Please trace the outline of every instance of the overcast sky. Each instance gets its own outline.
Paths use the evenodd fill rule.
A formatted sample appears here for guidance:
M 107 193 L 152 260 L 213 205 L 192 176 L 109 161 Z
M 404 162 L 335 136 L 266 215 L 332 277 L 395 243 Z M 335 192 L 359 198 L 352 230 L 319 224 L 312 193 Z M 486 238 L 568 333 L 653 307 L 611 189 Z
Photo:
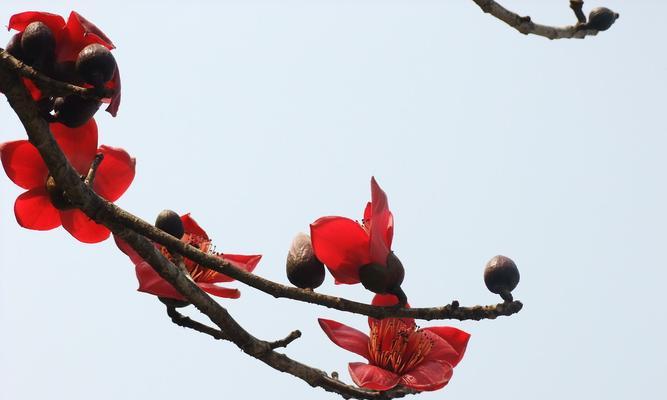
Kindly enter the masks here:
M 524 36 L 483 12 L 471 0 L 328 0 L 183 2 L 5 1 L 0 2 L 0 21 L 23 10 L 44 10 L 67 15 L 73 8 L 98 25 L 114 41 L 123 83 L 123 102 L 117 118 L 98 112 L 101 143 L 126 148 L 137 160 L 137 179 L 117 204 L 150 221 L 163 207 L 193 214 L 223 252 L 265 254 L 255 273 L 285 283 L 284 261 L 291 238 L 323 214 L 359 218 L 370 196 L 369 181 L 373 174 L 387 193 L 395 219 L 394 250 L 407 269 L 404 287 L 413 306 L 437 306 L 458 299 L 463 305 L 492 304 L 501 300 L 486 290 L 481 276 L 485 262 L 498 253 L 515 259 L 522 277 L 514 296 L 525 303 L 519 315 L 481 322 L 431 321 L 422 326 L 453 325 L 473 334 L 466 355 L 445 390 L 419 395 L 421 399 L 496 399 L 529 400 L 659 398 L 664 391 L 666 318 L 663 306 L 666 281 L 667 171 L 665 3 L 660 1 L 586 1 L 586 9 L 606 4 L 622 15 L 610 31 L 582 40 L 552 40 Z M 109 241 L 96 245 L 82 245 L 61 229 L 40 233 L 19 228 L 13 216 L 13 201 L 23 191 L 0 173 L 0 399 L 66 399 L 71 400 L 264 398 L 331 399 L 336 397 L 268 367 L 231 345 L 173 325 L 155 297 L 137 292 L 133 264 Z M 366 330 L 365 317 L 278 299 L 233 282 L 243 292 L 240 300 L 219 300 L 252 334 L 271 341 L 299 328 L 305 335 L 285 350 L 290 356 L 326 371 L 337 371 L 348 383 L 347 364 L 360 358 L 331 344 L 315 321 L 324 316 Z M 575 22 L 567 1 L 506 1 L 502 3 L 540 23 L 563 25 Z M 21 125 L 5 101 L 0 103 L 0 142 L 25 138 Z M 334 286 L 329 276 L 320 291 L 368 302 L 372 296 L 360 286 Z

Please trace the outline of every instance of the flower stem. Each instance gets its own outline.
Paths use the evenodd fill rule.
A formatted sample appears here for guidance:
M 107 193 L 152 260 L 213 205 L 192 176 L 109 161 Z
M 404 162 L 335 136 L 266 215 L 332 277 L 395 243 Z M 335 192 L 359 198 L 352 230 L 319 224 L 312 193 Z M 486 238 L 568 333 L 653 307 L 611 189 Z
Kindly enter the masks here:
M 85 185 L 89 187 L 93 185 L 97 170 L 99 166 L 104 158 L 104 154 L 100 153 L 97 153 L 91 165 L 88 173 L 84 181 Z

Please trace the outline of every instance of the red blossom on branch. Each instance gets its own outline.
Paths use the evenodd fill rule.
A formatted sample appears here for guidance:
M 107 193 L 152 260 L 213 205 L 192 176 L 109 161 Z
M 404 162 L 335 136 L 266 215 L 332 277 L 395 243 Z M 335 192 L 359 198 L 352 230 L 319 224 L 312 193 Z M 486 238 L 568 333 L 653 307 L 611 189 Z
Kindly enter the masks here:
M 358 386 L 369 389 L 383 391 L 402 385 L 420 391 L 432 391 L 444 387 L 452 377 L 453 369 L 463 358 L 470 335 L 456 328 L 444 326 L 418 329 L 413 319 L 407 318 L 388 318 L 380 320 L 369 318 L 370 336 L 336 321 L 319 318 L 319 324 L 329 338 L 340 347 L 364 357 L 369 363 L 354 362 L 349 364 L 348 369 L 353 380 Z M 375 295 L 372 305 L 389 306 L 397 304 L 397 298 L 392 295 Z
M 165 280 L 140 256 L 124 241 L 118 237 L 114 236 L 116 243 L 120 250 L 126 254 L 135 265 L 136 273 L 139 283 L 139 291 L 162 297 L 178 300 L 186 300 L 171 284 Z M 181 218 L 185 232 L 180 240 L 206 253 L 213 254 L 239 268 L 251 272 L 255 269 L 261 258 L 261 255 L 247 255 L 225 254 L 215 252 L 211 240 L 206 233 L 189 214 L 184 214 Z M 194 282 L 204 291 L 215 296 L 229 298 L 240 298 L 240 290 L 227 288 L 216 285 L 218 283 L 235 281 L 228 276 L 201 266 L 188 258 L 184 258 L 183 263 L 187 272 Z M 174 258 L 163 245 L 154 244 L 168 259 L 174 261 Z
M 62 64 L 75 62 L 79 54 L 86 46 L 93 44 L 99 44 L 110 50 L 114 49 L 115 45 L 98 27 L 73 10 L 66 21 L 60 15 L 44 12 L 28 11 L 12 15 L 9 21 L 8 29 L 14 29 L 21 34 L 32 22 L 42 22 L 52 31 L 55 41 L 55 61 Z M 119 70 L 116 66 L 112 79 L 103 86 L 109 89 L 114 89 L 114 96 L 106 100 L 110 103 L 106 110 L 115 117 L 119 108 L 121 99 L 121 84 Z M 41 91 L 35 85 L 28 85 L 29 89 L 33 98 L 38 99 L 42 97 Z
M 313 248 L 317 258 L 325 264 L 338 283 L 347 284 L 355 284 L 360 282 L 359 268 L 372 263 L 386 267 L 388 254 L 390 254 L 393 235 L 393 217 L 388 205 L 387 197 L 374 178 L 371 178 L 371 202 L 367 203 L 361 225 L 354 220 L 345 217 L 335 216 L 321 217 L 310 225 Z
M 28 140 L 19 140 L 0 144 L 0 157 L 7 176 L 17 185 L 28 190 L 16 198 L 14 209 L 15 216 L 20 226 L 35 230 L 50 230 L 62 225 L 72 236 L 84 243 L 98 243 L 109 237 L 110 231 L 104 226 L 93 221 L 81 211 L 72 206 L 55 183 L 37 149 Z M 98 132 L 95 120 L 91 119 L 79 128 L 69 128 L 59 123 L 53 123 L 49 125 L 56 141 L 74 168 L 82 177 L 86 176 L 96 155 L 100 152 L 104 157 L 96 172 L 92 187 L 97 194 L 112 202 L 118 199 L 127 189 L 133 180 L 135 173 L 135 161 L 125 150 L 104 145 L 98 147 Z

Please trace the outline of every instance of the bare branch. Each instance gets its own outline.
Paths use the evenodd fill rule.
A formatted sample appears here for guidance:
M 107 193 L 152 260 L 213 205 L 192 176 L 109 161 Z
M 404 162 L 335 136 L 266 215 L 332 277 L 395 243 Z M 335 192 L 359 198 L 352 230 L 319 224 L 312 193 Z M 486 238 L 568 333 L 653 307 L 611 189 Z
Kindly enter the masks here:
M 505 8 L 497 2 L 493 0 L 472 0 L 486 13 L 488 13 L 524 34 L 532 34 L 552 39 L 583 38 L 587 36 L 596 36 L 599 30 L 591 29 L 582 29 L 582 25 L 581 17 L 585 17 L 582 10 L 583 2 L 575 0 L 570 2 L 570 6 L 574 11 L 579 23 L 575 25 L 571 25 L 560 27 L 550 26 L 538 24 L 533 22 L 530 16 L 521 16 Z M 581 3 L 580 5 L 573 3 Z

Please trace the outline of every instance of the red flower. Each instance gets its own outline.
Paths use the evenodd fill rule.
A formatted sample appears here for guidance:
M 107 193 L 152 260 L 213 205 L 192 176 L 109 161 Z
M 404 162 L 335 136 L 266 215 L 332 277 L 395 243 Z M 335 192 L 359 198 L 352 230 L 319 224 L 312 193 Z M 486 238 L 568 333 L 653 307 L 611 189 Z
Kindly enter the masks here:
M 387 197 L 374 178 L 371 178 L 371 200 L 365 208 L 362 224 L 348 218 L 336 216 L 321 217 L 310 225 L 312 242 L 316 257 L 325 264 L 338 283 L 351 284 L 360 283 L 359 268 L 370 263 L 386 266 L 387 258 L 390 252 L 393 235 L 393 216 L 389 209 Z
M 35 147 L 25 139 L 0 144 L 0 157 L 7 176 L 17 185 L 28 190 L 16 199 L 14 210 L 17 221 L 22 227 L 35 230 L 51 230 L 61 225 L 78 240 L 85 243 L 98 243 L 109 237 L 110 231 L 102 225 L 96 223 L 79 210 L 62 203 L 66 202 L 53 186 L 47 167 Z M 98 148 L 98 135 L 97 126 L 94 119 L 90 119 L 86 124 L 77 128 L 70 128 L 58 123 L 50 124 L 51 133 L 76 171 L 85 177 L 97 152 L 101 153 L 105 156 L 97 171 L 93 186 L 94 191 L 102 197 L 110 201 L 115 201 L 125 192 L 133 180 L 135 172 L 135 161 L 125 150 L 103 145 Z
M 31 22 L 42 22 L 52 31 L 56 44 L 56 62 L 68 62 L 76 61 L 79 52 L 85 47 L 91 44 L 101 44 L 110 50 L 115 48 L 114 44 L 99 28 L 76 12 L 72 10 L 66 23 L 62 16 L 45 12 L 29 11 L 13 15 L 9 21 L 8 28 L 23 32 Z M 106 110 L 115 117 L 121 101 L 121 84 L 119 71 L 117 66 L 113 78 L 105 86 L 110 89 L 115 89 L 114 96 L 109 100 L 110 104 Z M 34 86 L 29 88 L 33 97 L 41 98 L 41 92 Z
M 241 269 L 252 272 L 260 261 L 262 255 L 239 255 L 218 253 L 214 251 L 211 240 L 203 229 L 191 218 L 189 213 L 180 217 L 184 227 L 184 235 L 180 240 L 206 253 L 214 255 Z M 139 291 L 163 297 L 179 300 L 185 300 L 183 296 L 168 282 L 159 276 L 157 272 L 123 240 L 114 236 L 116 243 L 120 250 L 130 257 L 136 268 L 136 273 L 139 283 Z M 240 298 L 240 290 L 226 288 L 216 285 L 216 283 L 234 281 L 234 279 L 228 276 L 201 266 L 192 260 L 185 258 L 184 263 L 188 273 L 192 279 L 202 290 L 218 297 L 233 298 Z M 154 244 L 168 259 L 173 259 L 168 250 L 159 244 Z
M 348 369 L 353 380 L 358 386 L 374 390 L 384 391 L 399 385 L 406 386 L 419 391 L 432 391 L 444 387 L 452 377 L 453 369 L 461 360 L 465 352 L 470 335 L 456 328 L 443 326 L 418 329 L 413 319 L 405 318 L 390 318 L 378 320 L 369 317 L 370 337 L 355 329 L 331 320 L 319 319 L 320 326 L 331 340 L 340 347 L 366 358 L 368 363 L 355 362 L 349 364 Z M 373 300 L 373 305 L 396 305 L 396 297 L 389 295 L 376 295 Z

